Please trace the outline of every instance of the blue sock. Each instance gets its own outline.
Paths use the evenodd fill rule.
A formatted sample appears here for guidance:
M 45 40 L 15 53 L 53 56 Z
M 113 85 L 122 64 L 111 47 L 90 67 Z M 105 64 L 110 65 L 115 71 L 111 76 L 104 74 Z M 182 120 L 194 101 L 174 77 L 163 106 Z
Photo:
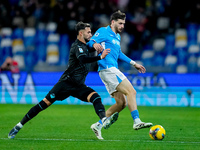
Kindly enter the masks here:
M 138 118 L 139 118 L 139 114 L 138 110 L 135 110 L 131 112 L 131 115 L 133 119 L 134 120 Z
M 97 121 L 101 124 L 103 124 L 101 120 Z

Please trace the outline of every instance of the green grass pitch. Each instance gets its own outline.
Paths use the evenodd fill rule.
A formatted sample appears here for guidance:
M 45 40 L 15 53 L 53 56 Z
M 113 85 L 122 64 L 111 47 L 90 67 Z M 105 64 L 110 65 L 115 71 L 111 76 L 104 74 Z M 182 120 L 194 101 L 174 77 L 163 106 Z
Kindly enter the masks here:
M 106 130 L 102 128 L 102 133 L 105 140 L 99 141 L 91 130 L 89 126 L 98 120 L 92 105 L 53 105 L 28 122 L 20 131 L 14 139 L 7 139 L 8 132 L 12 129 L 15 124 L 19 122 L 22 118 L 33 105 L 13 104 L 0 104 L 0 150 L 65 150 L 63 149 L 73 150 L 132 150 L 130 149 L 138 150 L 142 149 L 147 150 L 185 150 L 189 149 L 194 150 L 199 149 L 200 145 L 200 108 L 182 107 L 151 107 L 139 106 L 138 108 L 142 121 L 152 122 L 154 125 L 159 124 L 165 128 L 166 132 L 165 138 L 161 141 L 151 140 L 148 134 L 149 132 L 149 128 L 143 129 L 137 131 L 132 129 L 133 121 L 127 107 L 119 115 L 118 121 Z M 110 106 L 106 106 L 107 109 Z

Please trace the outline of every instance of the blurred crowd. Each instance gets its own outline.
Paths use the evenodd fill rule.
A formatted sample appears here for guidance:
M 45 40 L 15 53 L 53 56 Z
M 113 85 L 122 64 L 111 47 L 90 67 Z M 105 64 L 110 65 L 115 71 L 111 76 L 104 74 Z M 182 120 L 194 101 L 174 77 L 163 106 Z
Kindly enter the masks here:
M 73 42 L 76 37 L 74 30 L 74 25 L 79 21 L 91 23 L 93 33 L 100 27 L 109 25 L 109 16 L 115 11 L 119 9 L 127 14 L 125 30 L 123 35 L 124 39 L 121 44 L 123 48 L 123 41 L 127 47 L 123 50 L 125 54 L 130 55 L 132 51 L 142 51 L 146 45 L 151 44 L 153 39 L 157 37 L 161 37 L 169 33 L 174 33 L 175 29 L 180 28 L 185 28 L 188 23 L 193 23 L 200 24 L 200 17 L 197 15 L 200 14 L 200 0 L 193 0 L 192 2 L 177 0 L 0 0 L 0 29 L 4 27 L 11 27 L 12 29 L 19 28 L 32 27 L 37 28 L 40 23 L 57 22 L 57 33 L 69 35 L 69 39 Z M 160 23 L 159 18 L 165 18 Z

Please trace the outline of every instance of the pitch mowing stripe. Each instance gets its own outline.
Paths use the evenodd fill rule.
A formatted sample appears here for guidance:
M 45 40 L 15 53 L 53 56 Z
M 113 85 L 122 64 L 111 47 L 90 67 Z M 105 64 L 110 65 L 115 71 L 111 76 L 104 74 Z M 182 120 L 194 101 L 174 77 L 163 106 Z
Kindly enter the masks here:
M 98 140 L 82 139 L 50 139 L 34 138 L 20 138 L 12 139 L 4 138 L 0 138 L 2 140 L 29 140 L 33 141 L 31 140 L 38 141 L 78 141 L 82 142 L 80 141 L 91 142 L 97 141 L 112 142 L 135 142 L 142 143 L 140 142 L 147 143 L 158 142 L 171 143 L 186 144 L 200 144 L 200 142 L 196 142 L 182 141 L 169 141 L 163 140 L 163 141 L 147 140 Z

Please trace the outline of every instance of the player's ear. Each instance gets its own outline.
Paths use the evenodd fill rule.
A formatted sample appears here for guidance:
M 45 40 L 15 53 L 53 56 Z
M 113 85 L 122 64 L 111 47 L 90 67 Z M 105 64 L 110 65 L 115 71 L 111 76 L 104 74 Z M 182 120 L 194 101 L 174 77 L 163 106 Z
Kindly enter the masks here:
M 112 20 L 111 23 L 112 24 L 116 21 Z
M 83 30 L 80 30 L 79 33 L 80 36 L 84 35 L 83 34 Z

